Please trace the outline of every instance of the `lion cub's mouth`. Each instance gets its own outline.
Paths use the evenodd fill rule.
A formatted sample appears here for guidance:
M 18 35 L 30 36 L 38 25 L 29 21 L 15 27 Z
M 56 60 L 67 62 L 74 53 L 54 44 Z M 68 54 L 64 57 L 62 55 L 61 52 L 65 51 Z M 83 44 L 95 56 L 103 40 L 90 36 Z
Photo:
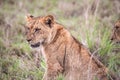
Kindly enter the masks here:
M 40 42 L 37 43 L 33 44 L 31 44 L 32 49 L 33 48 L 35 48 L 40 46 Z

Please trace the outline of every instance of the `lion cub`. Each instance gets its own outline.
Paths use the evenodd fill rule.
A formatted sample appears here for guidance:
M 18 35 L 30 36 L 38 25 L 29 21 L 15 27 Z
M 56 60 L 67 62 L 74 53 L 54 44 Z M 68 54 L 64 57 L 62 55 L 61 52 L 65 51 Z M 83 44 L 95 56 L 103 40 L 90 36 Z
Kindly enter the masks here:
M 115 24 L 115 25 L 113 29 L 111 39 L 113 42 L 120 43 L 120 20 L 118 20 Z
M 107 77 L 107 70 L 105 66 L 91 55 L 89 51 L 83 44 L 78 41 L 71 35 L 69 31 L 64 28 L 64 26 L 56 22 L 55 21 L 53 16 L 51 15 L 40 17 L 42 16 L 37 17 L 31 16 L 32 15 L 28 16 L 27 17 L 26 32 L 27 41 L 28 41 L 32 48 L 39 48 L 43 55 L 44 56 L 47 67 L 47 68 L 44 75 L 43 80 L 56 80 L 57 76 L 60 74 L 62 74 L 64 76 L 65 80 L 108 80 Z

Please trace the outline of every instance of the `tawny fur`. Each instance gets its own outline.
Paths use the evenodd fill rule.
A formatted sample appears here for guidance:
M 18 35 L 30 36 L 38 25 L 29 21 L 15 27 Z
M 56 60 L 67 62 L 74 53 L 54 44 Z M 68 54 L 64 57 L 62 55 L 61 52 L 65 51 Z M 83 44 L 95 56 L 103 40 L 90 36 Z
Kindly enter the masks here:
M 28 22 L 26 26 L 28 28 L 27 35 L 27 40 L 29 41 L 30 45 L 33 45 L 39 42 L 40 46 L 36 48 L 39 48 L 43 55 L 44 56 L 47 67 L 47 68 L 44 75 L 43 80 L 56 80 L 56 77 L 60 74 L 62 74 L 64 76 L 65 80 L 103 80 L 108 80 L 107 77 L 107 70 L 105 66 L 98 60 L 93 57 L 89 51 L 83 44 L 78 41 L 72 36 L 71 35 L 69 31 L 64 28 L 64 26 L 55 22 L 53 16 L 49 15 L 48 16 L 42 17 L 38 17 L 28 16 L 27 19 Z

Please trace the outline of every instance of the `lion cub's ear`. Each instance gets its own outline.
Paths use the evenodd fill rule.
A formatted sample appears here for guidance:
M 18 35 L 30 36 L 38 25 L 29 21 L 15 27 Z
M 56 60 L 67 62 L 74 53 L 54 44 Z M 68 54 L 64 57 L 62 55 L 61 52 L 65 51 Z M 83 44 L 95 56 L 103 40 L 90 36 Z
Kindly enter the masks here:
M 31 19 L 35 16 L 33 16 L 29 14 L 29 15 L 26 16 L 26 21 L 28 21 L 33 20 Z
M 54 21 L 54 17 L 51 15 L 49 15 L 45 17 L 45 24 L 49 25 L 51 28 L 51 25 Z

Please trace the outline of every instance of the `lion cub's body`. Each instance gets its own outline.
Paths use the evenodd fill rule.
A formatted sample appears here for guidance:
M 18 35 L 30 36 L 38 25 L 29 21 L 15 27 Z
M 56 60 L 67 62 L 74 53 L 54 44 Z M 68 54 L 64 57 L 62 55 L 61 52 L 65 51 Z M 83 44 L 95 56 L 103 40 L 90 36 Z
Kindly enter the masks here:
M 69 32 L 63 28 L 61 28 L 61 29 L 57 31 L 57 35 L 55 36 L 58 38 L 53 39 L 53 42 L 46 46 L 43 46 L 44 50 L 44 53 L 43 53 L 45 56 L 47 67 L 48 75 L 45 80 L 49 80 L 50 76 L 51 78 L 51 80 L 53 79 L 53 77 L 59 73 L 60 73 L 64 74 L 66 79 L 64 80 L 93 80 L 93 77 L 95 80 L 95 78 L 99 77 L 100 80 L 105 77 L 106 73 L 105 71 L 105 67 L 101 65 L 96 64 L 96 60 L 95 62 L 91 57 L 91 55 L 90 55 L 88 50 L 80 43 L 78 41 L 77 42 L 75 38 L 71 36 Z M 62 26 L 61 27 L 63 26 L 60 25 L 56 25 L 56 27 Z M 96 74 L 96 77 L 95 76 Z
M 29 26 L 27 27 L 31 28 L 27 35 L 29 39 L 30 37 L 30 32 L 33 32 L 34 35 L 36 34 L 37 36 L 34 36 L 35 37 L 31 42 L 30 44 L 37 43 L 42 40 L 42 42 L 40 42 L 40 46 L 39 47 L 43 55 L 44 55 L 47 67 L 45 74 L 43 78 L 43 80 L 56 80 L 56 77 L 60 74 L 62 74 L 64 76 L 65 80 L 108 80 L 107 77 L 107 72 L 105 67 L 99 61 L 94 58 L 93 57 L 90 53 L 84 46 L 84 45 L 80 43 L 73 37 L 71 35 L 63 26 L 59 24 L 52 20 L 51 16 L 47 16 L 47 17 L 38 18 L 34 18 L 30 21 L 28 22 L 32 23 L 32 20 L 36 21 L 39 20 L 37 24 L 38 27 L 41 28 L 40 31 L 36 33 L 36 30 L 35 32 L 31 31 L 37 26 L 32 25 L 31 27 Z M 51 23 L 48 25 L 49 24 L 44 24 L 44 22 L 47 18 L 51 19 Z M 43 29 L 43 25 L 48 30 L 49 34 L 46 32 L 42 31 Z M 45 36 L 40 37 L 41 35 L 45 35 Z M 46 35 L 47 34 L 47 37 L 45 37 Z M 32 46 L 35 47 L 36 45 Z M 37 33 L 39 34 L 38 36 Z M 42 24 L 42 28 L 41 26 Z M 32 37 L 33 39 L 33 35 Z M 31 34 L 32 36 L 32 33 Z M 34 40 L 35 39 L 37 40 Z

